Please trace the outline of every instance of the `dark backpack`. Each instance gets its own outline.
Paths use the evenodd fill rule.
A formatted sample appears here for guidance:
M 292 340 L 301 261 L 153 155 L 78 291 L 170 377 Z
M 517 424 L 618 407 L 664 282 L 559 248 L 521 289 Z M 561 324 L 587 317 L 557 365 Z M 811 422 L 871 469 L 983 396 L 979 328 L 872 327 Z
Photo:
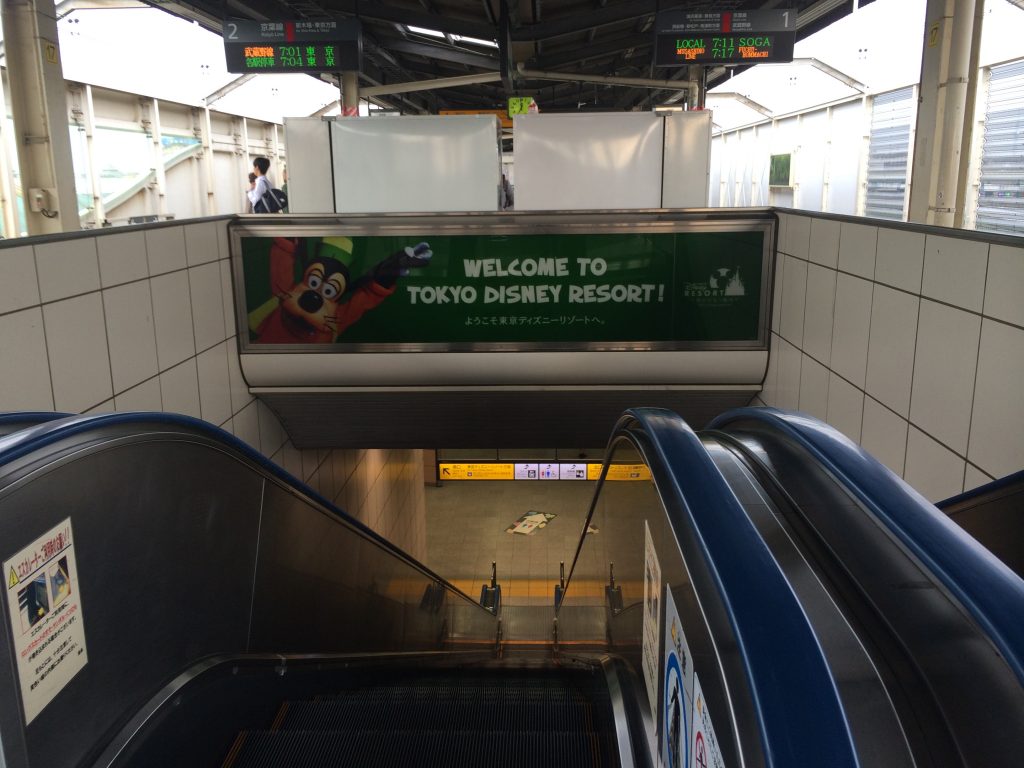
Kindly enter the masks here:
M 287 195 L 280 189 L 269 189 L 255 205 L 253 209 L 254 213 L 278 213 L 287 207 L 288 203 Z

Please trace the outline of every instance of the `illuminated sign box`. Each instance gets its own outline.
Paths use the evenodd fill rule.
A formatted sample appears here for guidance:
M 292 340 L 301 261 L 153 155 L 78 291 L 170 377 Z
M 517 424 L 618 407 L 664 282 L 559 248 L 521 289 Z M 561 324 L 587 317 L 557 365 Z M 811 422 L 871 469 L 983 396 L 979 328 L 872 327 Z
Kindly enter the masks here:
M 443 480 L 584 480 L 596 481 L 600 479 L 603 465 L 599 463 L 510 463 L 494 462 L 472 463 L 456 463 L 440 462 L 438 466 L 438 479 Z M 645 481 L 653 479 L 649 468 L 643 464 L 614 464 L 609 466 L 606 481 Z
M 499 350 L 659 350 L 706 349 L 708 344 L 726 344 L 732 349 L 761 348 L 766 287 L 767 224 L 707 223 L 685 232 L 628 230 L 597 234 L 439 234 L 406 226 L 401 235 L 358 234 L 356 228 L 273 230 L 273 235 L 240 236 L 240 283 L 244 288 L 241 324 L 249 329 L 242 342 L 244 351 L 292 350 L 305 352 Z
M 312 20 L 260 22 L 241 20 L 224 22 L 225 57 L 228 71 L 234 73 L 329 72 L 356 71 L 360 68 L 361 50 L 361 27 L 357 20 Z
M 655 65 L 660 66 L 679 66 L 691 64 L 706 64 L 775 63 L 792 61 L 796 27 L 796 10 L 732 11 L 664 11 L 658 14 L 655 27 Z
M 658 66 L 671 66 L 687 64 L 718 63 L 749 63 L 790 62 L 793 57 L 793 40 L 780 35 L 765 34 L 761 35 L 710 35 L 699 37 L 658 36 L 656 47 L 656 62 Z

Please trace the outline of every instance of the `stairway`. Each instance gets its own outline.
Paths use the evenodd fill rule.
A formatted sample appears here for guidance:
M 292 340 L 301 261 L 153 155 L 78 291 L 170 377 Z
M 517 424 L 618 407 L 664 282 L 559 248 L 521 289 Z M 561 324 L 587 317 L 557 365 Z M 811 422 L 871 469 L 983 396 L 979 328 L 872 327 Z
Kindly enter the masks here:
M 442 676 L 435 671 L 390 670 L 372 682 L 308 700 L 283 702 L 269 729 L 240 731 L 222 768 L 340 768 L 344 766 L 492 766 L 499 768 L 554 766 L 618 766 L 614 720 L 604 676 L 600 671 L 553 669 L 456 669 Z

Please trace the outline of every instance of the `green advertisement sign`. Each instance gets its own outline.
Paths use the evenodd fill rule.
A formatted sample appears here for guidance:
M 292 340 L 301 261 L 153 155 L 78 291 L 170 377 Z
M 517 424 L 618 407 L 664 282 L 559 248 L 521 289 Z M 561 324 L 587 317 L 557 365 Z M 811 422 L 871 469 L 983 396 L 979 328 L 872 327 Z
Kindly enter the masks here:
M 351 344 L 534 345 L 551 348 L 627 346 L 623 341 L 669 349 L 704 342 L 758 342 L 766 229 L 746 231 L 707 231 L 664 233 L 459 235 L 276 237 L 240 237 L 246 313 L 250 345 L 329 343 Z

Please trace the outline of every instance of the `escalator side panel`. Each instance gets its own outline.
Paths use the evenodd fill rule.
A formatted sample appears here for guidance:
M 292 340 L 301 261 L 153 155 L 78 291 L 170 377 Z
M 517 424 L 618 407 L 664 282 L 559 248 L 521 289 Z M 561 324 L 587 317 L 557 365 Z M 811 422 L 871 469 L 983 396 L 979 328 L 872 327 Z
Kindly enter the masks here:
M 1020 576 L 1024 579 L 1024 470 L 941 502 L 935 505 Z
M 107 751 L 113 738 L 126 739 L 124 727 L 145 716 L 139 708 L 155 706 L 153 696 L 197 659 L 249 651 L 251 629 L 258 644 L 289 636 L 284 648 L 358 647 L 364 650 L 443 648 L 448 631 L 459 637 L 461 649 L 493 648 L 497 619 L 363 525 L 345 517 L 282 470 L 220 430 L 191 418 L 160 414 L 106 414 L 47 422 L 0 439 L 0 556 L 7 559 L 59 523 L 71 519 L 78 573 L 76 589 L 88 661 L 26 727 L 8 629 L 22 623 L 3 606 L 5 629 L 0 635 L 0 763 L 16 768 L 70 768 Z M 283 621 L 270 629 L 253 616 L 267 606 L 263 593 L 275 591 L 285 606 L 274 614 Z M 315 519 L 320 541 L 303 540 L 300 559 L 280 555 L 309 521 Z M 325 601 L 348 594 L 340 609 Z M 325 548 L 327 542 L 341 549 L 331 556 Z
M 268 483 L 260 541 L 259 564 L 256 575 L 250 651 L 287 653 L 416 651 L 435 648 L 440 644 L 445 612 L 419 603 L 432 579 L 398 559 L 369 539 L 355 539 L 347 529 L 339 527 L 331 516 L 290 495 L 286 490 Z
M 103 450 L 62 464 L 0 493 L 0 536 L 6 557 L 68 517 L 72 522 L 88 663 L 25 729 L 24 754 L 31 765 L 52 768 L 76 765 L 104 730 L 151 694 L 154 684 L 166 679 L 197 657 L 219 650 L 245 651 L 251 605 L 251 577 L 255 564 L 262 479 L 225 453 L 208 449 L 199 463 L 194 460 L 195 445 L 146 443 Z M 17 683 L 0 689 L 5 748 L 12 749 L 12 735 L 22 732 Z M 6 631 L 0 634 L 0 657 L 11 657 Z

